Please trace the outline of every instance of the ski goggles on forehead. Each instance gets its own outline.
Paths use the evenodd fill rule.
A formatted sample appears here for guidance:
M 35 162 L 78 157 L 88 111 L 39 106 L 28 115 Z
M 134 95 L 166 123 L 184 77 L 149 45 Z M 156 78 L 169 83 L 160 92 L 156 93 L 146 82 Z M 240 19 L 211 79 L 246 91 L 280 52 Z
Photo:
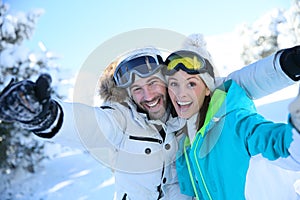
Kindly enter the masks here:
M 117 67 L 114 73 L 114 79 L 116 83 L 117 86 L 120 87 L 125 88 L 131 85 L 133 81 L 133 74 L 135 74 L 143 78 L 148 77 L 154 74 L 160 70 L 163 63 L 161 56 L 157 55 L 144 55 L 127 61 L 126 60 L 121 62 Z
M 189 74 L 197 74 L 201 73 L 208 72 L 205 59 L 199 55 L 193 52 L 189 51 L 180 51 L 172 53 L 170 56 L 169 55 L 166 61 L 166 66 L 162 72 L 166 75 L 173 75 L 173 74 L 181 69 Z

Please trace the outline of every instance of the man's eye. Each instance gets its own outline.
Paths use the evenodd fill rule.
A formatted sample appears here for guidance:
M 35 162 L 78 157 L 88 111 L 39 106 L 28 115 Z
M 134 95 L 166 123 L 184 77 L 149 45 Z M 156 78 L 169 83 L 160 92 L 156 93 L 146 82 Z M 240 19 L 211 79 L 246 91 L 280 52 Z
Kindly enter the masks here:
M 153 81 L 149 82 L 149 85 L 153 85 L 157 83 L 157 81 Z
M 132 88 L 131 91 L 135 93 L 141 90 L 139 89 L 141 88 Z

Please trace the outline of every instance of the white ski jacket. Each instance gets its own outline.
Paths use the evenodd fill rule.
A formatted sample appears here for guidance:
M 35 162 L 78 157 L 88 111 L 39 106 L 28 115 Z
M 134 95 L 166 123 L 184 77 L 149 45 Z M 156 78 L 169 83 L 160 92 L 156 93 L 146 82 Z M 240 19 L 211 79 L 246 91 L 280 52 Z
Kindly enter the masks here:
M 138 112 L 134 104 L 129 101 L 122 103 L 115 103 L 108 101 L 101 107 L 92 107 L 76 103 L 70 103 L 58 102 L 62 109 L 63 117 L 56 122 L 62 121 L 62 125 L 59 129 L 53 126 L 51 134 L 53 134 L 53 130 L 57 130 L 52 140 L 62 144 L 86 149 L 103 164 L 111 167 L 114 172 L 116 192 L 115 199 L 129 199 L 134 200 L 147 199 L 151 200 L 158 199 L 189 199 L 191 198 L 180 194 L 177 178 L 174 159 L 177 148 L 177 141 L 184 132 L 185 121 L 177 118 L 170 113 L 167 123 L 163 124 L 159 121 L 148 120 L 147 115 L 143 113 Z M 266 58 L 263 59 L 229 75 L 226 79 L 233 79 L 244 88 L 252 98 L 259 98 L 290 85 L 294 83 L 291 79 L 287 77 L 281 69 L 276 53 Z

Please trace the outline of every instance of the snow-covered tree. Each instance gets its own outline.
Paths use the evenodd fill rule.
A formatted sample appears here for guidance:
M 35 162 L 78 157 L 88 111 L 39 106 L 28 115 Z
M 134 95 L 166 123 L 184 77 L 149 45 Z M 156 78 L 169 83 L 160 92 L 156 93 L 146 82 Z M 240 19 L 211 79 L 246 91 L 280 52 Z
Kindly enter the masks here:
M 284 13 L 285 21 L 285 23 L 280 24 L 278 27 L 279 32 L 278 39 L 279 48 L 283 48 L 290 47 L 295 45 L 300 44 L 300 1 L 298 0 L 293 0 L 293 4 L 292 4 L 291 8 Z
M 0 91 L 10 82 L 13 77 L 17 81 L 27 79 L 36 80 L 40 73 L 48 73 L 52 75 L 53 83 L 59 83 L 61 80 L 59 71 L 59 65 L 55 63 L 58 57 L 53 53 L 49 51 L 40 42 L 40 50 L 35 52 L 25 47 L 23 43 L 32 37 L 39 17 L 43 14 L 43 9 L 37 9 L 27 13 L 21 12 L 15 14 L 9 13 L 9 4 L 3 4 L 0 0 Z M 39 163 L 45 156 L 43 151 L 44 143 L 35 139 L 33 134 L 20 129 L 17 125 L 5 123 L 0 121 L 0 170 L 2 175 L 6 174 L 13 173 L 15 169 L 20 168 L 27 170 L 29 172 L 34 172 Z M 59 98 L 63 97 L 58 96 L 54 89 L 54 95 Z
M 241 55 L 244 64 L 248 64 L 265 57 L 273 53 L 279 49 L 290 47 L 300 44 L 300 0 L 294 0 L 290 8 L 286 11 L 281 9 L 275 9 L 270 12 L 266 14 L 251 25 L 243 24 L 240 28 L 240 34 L 242 38 L 243 44 L 243 51 Z

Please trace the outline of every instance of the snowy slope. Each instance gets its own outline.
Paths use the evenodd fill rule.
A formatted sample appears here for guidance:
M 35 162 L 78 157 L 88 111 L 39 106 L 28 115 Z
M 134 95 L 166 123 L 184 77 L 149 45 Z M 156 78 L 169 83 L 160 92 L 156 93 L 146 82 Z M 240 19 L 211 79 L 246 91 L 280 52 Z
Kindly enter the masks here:
M 2 191 L 0 195 L 1 200 L 7 199 L 34 200 L 38 199 L 43 200 L 61 200 L 68 199 L 73 200 L 78 199 L 82 200 L 89 199 L 113 199 L 114 183 L 114 179 L 110 170 L 103 166 L 88 154 L 77 151 L 67 151 L 52 159 L 44 162 L 44 166 L 39 169 L 37 173 L 31 174 L 21 172 L 15 177 L 10 190 Z

